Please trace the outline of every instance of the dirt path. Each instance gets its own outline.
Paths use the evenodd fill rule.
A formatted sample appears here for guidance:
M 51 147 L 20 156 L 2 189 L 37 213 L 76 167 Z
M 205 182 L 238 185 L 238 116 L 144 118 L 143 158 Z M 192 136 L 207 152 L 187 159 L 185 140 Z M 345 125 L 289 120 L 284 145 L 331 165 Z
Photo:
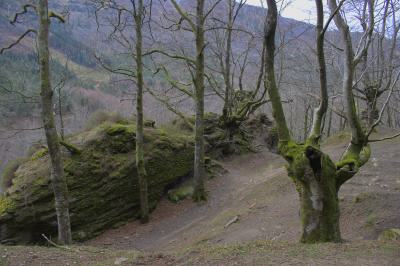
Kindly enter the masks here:
M 209 195 L 209 199 L 207 203 L 199 205 L 187 200 L 176 204 L 172 203 L 165 199 L 160 202 L 157 208 L 151 215 L 151 222 L 146 225 L 141 225 L 138 221 L 131 222 L 117 229 L 110 230 L 98 237 L 86 243 L 87 245 L 105 246 L 123 248 L 134 248 L 149 251 L 167 249 L 189 245 L 202 240 L 207 236 L 208 231 L 216 228 L 210 228 L 210 222 L 218 219 L 221 214 L 225 214 L 226 221 L 235 216 L 238 209 L 243 207 L 239 198 L 244 198 L 249 190 L 271 178 L 275 173 L 279 173 L 283 170 L 274 166 L 278 165 L 282 165 L 283 161 L 276 155 L 265 151 L 259 153 L 247 155 L 230 159 L 222 164 L 225 169 L 229 169 L 228 173 L 208 181 L 207 187 L 210 188 Z M 221 219 L 220 223 L 226 223 L 225 219 Z
M 116 229 L 110 230 L 85 244 L 95 246 L 122 249 L 136 249 L 144 251 L 155 251 L 178 250 L 198 244 L 205 243 L 215 244 L 234 243 L 252 240 L 286 240 L 296 242 L 300 235 L 300 229 L 297 194 L 283 166 L 285 162 L 277 155 L 265 151 L 258 153 L 232 158 L 222 163 L 229 173 L 209 181 L 207 185 L 210 191 L 208 203 L 201 205 L 196 205 L 189 200 L 176 204 L 163 199 L 151 216 L 151 222 L 144 226 L 135 221 Z M 374 144 L 372 158 L 357 176 L 344 185 L 340 193 L 342 215 L 341 224 L 342 234 L 345 240 L 376 239 L 381 231 L 387 228 L 400 227 L 400 139 L 387 142 Z M 343 144 L 337 144 L 326 148 L 327 152 L 337 158 L 343 150 Z M 238 221 L 225 228 L 226 223 L 238 216 Z

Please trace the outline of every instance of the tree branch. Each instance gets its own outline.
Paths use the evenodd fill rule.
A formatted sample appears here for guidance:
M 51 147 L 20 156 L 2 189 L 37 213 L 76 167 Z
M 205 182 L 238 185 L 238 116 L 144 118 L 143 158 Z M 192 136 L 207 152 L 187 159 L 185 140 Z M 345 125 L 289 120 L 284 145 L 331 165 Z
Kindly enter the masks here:
M 20 36 L 19 37 L 16 41 L 12 43 L 8 46 L 3 48 L 0 50 L 0 54 L 3 54 L 4 52 L 4 51 L 8 50 L 17 45 L 30 33 L 34 33 L 37 34 L 37 31 L 33 29 L 28 29 L 27 31 Z

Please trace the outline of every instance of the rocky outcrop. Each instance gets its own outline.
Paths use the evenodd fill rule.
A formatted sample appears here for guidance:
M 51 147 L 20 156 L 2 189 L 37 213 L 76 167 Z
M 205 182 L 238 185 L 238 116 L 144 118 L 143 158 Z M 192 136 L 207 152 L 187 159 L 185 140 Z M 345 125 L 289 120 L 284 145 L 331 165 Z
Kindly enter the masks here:
M 97 127 L 71 137 L 67 141 L 77 147 L 81 152 L 72 154 L 65 148 L 64 153 L 64 165 L 70 196 L 70 210 L 74 240 L 84 240 L 92 237 L 111 227 L 135 217 L 139 216 L 139 199 L 137 175 L 135 165 L 135 126 L 131 124 L 119 124 L 105 123 Z M 11 185 L 0 200 L 0 243 L 18 244 L 25 243 L 35 243 L 43 241 L 42 234 L 55 238 L 57 231 L 57 226 L 52 189 L 49 177 L 49 159 L 46 150 L 42 148 L 30 157 L 28 161 L 20 165 L 16 171 Z M 168 186 L 184 176 L 191 175 L 193 160 L 193 144 L 191 136 L 175 132 L 167 132 L 161 129 L 145 128 L 145 142 L 146 166 L 148 175 L 149 195 L 150 206 L 154 208 Z
M 135 125 L 122 120 L 117 122 L 104 121 L 101 125 L 67 138 L 62 144 L 64 167 L 69 191 L 70 209 L 73 237 L 76 241 L 90 239 L 111 227 L 116 226 L 139 216 L 140 207 L 137 174 L 135 163 Z M 20 161 L 10 174 L 4 196 L 0 198 L 0 243 L 11 244 L 39 243 L 44 241 L 42 234 L 55 239 L 58 230 L 49 170 L 49 157 L 46 147 L 38 146 L 36 152 Z M 183 189 L 181 184 L 189 184 L 193 165 L 193 131 L 176 120 L 174 125 L 169 125 L 163 128 L 155 128 L 153 123 L 148 123 L 145 129 L 145 160 L 148 177 L 150 208 L 154 209 L 161 197 L 169 191 L 168 195 L 171 200 L 176 201 L 189 197 L 192 191 L 190 186 Z M 211 158 L 218 158 L 231 154 L 251 151 L 259 144 L 273 147 L 275 138 L 272 122 L 264 115 L 258 115 L 242 123 L 231 139 L 226 139 L 226 131 L 220 126 L 218 114 L 207 114 L 205 133 L 207 156 L 207 169 L 210 175 L 219 168 Z

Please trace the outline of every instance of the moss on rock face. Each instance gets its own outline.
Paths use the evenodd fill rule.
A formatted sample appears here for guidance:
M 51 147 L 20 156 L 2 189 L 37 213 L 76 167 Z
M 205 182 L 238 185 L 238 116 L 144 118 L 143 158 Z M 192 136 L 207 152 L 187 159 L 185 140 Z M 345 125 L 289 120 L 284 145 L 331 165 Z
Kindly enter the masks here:
M 67 141 L 79 147 L 82 153 L 71 155 L 67 152 L 64 153 L 64 167 L 69 190 L 70 202 L 70 211 L 73 235 L 74 240 L 84 240 L 95 236 L 116 224 L 139 216 L 140 209 L 137 174 L 135 164 L 135 126 L 130 124 L 118 124 L 107 122 L 95 128 L 72 137 Z M 0 243 L 29 243 L 43 241 L 41 234 L 56 237 L 57 227 L 52 187 L 50 183 L 49 158 L 47 154 L 41 154 L 19 166 L 13 179 L 13 184 L 6 192 L 6 196 L 0 199 Z M 145 128 L 145 143 L 146 165 L 148 177 L 150 207 L 154 209 L 158 201 L 165 192 L 166 187 L 183 176 L 189 175 L 192 171 L 193 153 L 193 143 L 192 138 L 181 134 L 168 134 L 159 129 Z
M 391 228 L 393 229 L 388 229 L 382 232 L 379 237 L 378 239 L 381 240 L 400 240 L 400 229 L 396 228 Z
M 173 202 L 176 203 L 182 200 L 192 197 L 194 191 L 193 187 L 194 186 L 190 184 L 186 184 L 175 189 L 168 191 L 168 199 Z

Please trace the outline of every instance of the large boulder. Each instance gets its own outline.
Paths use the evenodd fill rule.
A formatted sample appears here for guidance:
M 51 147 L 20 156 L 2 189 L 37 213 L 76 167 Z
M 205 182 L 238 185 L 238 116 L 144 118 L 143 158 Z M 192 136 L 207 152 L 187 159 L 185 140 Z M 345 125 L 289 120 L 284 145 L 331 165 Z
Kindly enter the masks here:
M 84 240 L 97 235 L 109 228 L 139 216 L 139 196 L 137 174 L 135 164 L 135 126 L 131 124 L 106 123 L 87 131 L 68 138 L 67 141 L 81 151 L 71 154 L 71 150 L 63 149 L 64 167 L 69 190 L 70 211 L 73 235 L 73 240 Z M 49 177 L 49 157 L 46 149 L 42 148 L 30 157 L 28 161 L 20 165 L 16 171 L 11 185 L 0 199 L 0 242 L 12 244 L 35 243 L 43 241 L 42 234 L 55 238 L 57 233 L 57 224 L 54 206 L 53 193 Z M 193 138 L 188 134 L 152 128 L 145 128 L 145 157 L 149 189 L 149 199 L 151 208 L 155 207 L 158 201 L 164 194 L 170 185 L 191 174 L 193 162 Z

